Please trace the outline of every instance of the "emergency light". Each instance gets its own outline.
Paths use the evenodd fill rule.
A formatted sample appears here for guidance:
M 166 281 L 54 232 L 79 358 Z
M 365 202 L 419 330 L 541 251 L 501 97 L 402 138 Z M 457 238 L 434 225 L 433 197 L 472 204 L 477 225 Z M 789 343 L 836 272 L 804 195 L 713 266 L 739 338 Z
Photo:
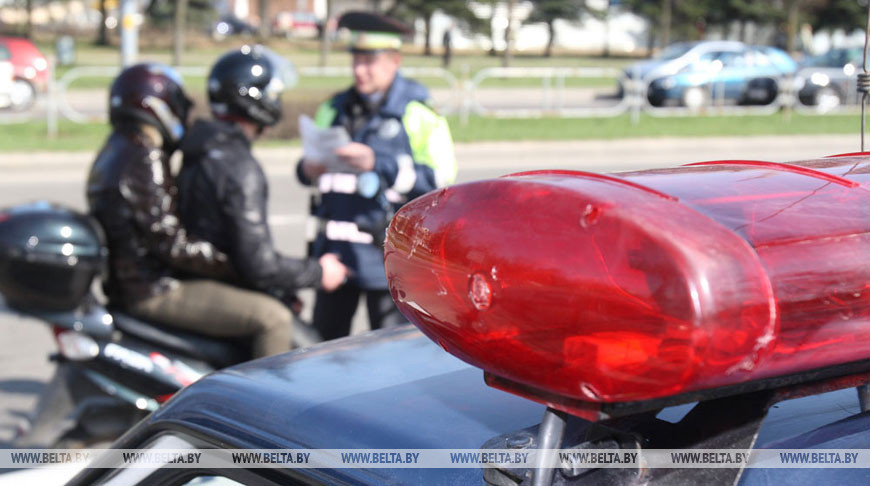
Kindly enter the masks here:
M 790 164 L 754 161 L 717 161 L 661 170 L 603 174 L 567 171 L 535 171 L 459 185 L 428 194 L 405 205 L 392 219 L 385 248 L 386 272 L 393 298 L 405 316 L 447 351 L 484 370 L 488 383 L 567 411 L 577 411 L 577 403 L 637 402 L 767 379 L 870 359 L 870 162 L 870 156 L 831 157 Z

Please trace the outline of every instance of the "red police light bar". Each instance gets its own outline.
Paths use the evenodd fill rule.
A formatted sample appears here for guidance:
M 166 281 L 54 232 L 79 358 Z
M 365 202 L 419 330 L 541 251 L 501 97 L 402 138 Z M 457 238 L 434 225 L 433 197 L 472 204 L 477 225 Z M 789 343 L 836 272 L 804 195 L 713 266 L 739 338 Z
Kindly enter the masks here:
M 411 202 L 396 214 L 388 231 L 385 259 L 390 290 L 401 311 L 427 335 L 451 353 L 485 371 L 488 383 L 568 411 L 577 411 L 571 400 L 587 403 L 635 402 L 728 386 L 870 359 L 870 191 L 870 157 L 846 156 L 787 164 L 753 161 L 721 161 L 677 168 L 602 175 L 567 171 L 528 172 L 441 189 Z

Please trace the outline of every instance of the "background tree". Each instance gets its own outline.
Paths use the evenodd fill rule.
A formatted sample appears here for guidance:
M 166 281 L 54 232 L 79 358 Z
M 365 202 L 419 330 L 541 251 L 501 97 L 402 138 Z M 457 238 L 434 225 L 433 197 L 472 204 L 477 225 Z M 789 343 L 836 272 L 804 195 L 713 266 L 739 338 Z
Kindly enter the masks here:
M 807 18 L 814 30 L 831 30 L 840 28 L 849 31 L 856 29 L 865 29 L 867 20 L 867 0 L 862 1 L 850 0 L 830 0 L 823 2 L 818 2 L 808 5 Z
M 663 7 L 662 0 L 622 0 L 621 4 L 623 8 L 646 20 L 649 27 L 647 41 L 647 54 L 651 55 L 656 44 L 656 40 L 663 30 L 662 27 L 662 21 Z
M 151 26 L 162 29 L 175 28 L 180 19 L 182 27 L 185 31 L 189 28 L 200 28 L 210 26 L 216 18 L 216 12 L 210 0 L 185 0 L 187 4 L 185 8 L 181 19 L 177 18 L 179 0 L 152 0 L 145 8 L 143 13 Z
M 828 10 L 834 2 L 830 0 L 779 0 L 779 4 L 785 13 L 785 17 L 780 21 L 779 28 L 779 38 L 775 43 L 790 53 L 796 53 L 798 31 L 799 25 L 810 20 L 814 12 L 818 12 L 822 10 Z M 866 20 L 866 12 L 860 16 L 859 25 L 863 25 Z M 859 1 L 853 0 L 854 5 Z
M 175 10 L 173 32 L 173 56 L 172 61 L 173 65 L 178 66 L 181 64 L 181 58 L 184 47 L 184 39 L 187 23 L 186 21 L 187 17 L 188 0 L 175 0 Z
M 514 9 L 516 2 L 515 0 L 508 0 L 507 13 L 507 23 L 504 35 L 505 48 L 503 52 L 502 63 L 502 67 L 509 67 L 511 62 L 513 45 Z
M 268 12 L 269 0 L 258 0 L 259 6 L 259 14 L 260 22 L 258 30 L 258 34 L 260 42 L 265 42 L 265 40 L 269 38 L 271 30 L 270 20 L 268 17 Z
M 319 66 L 324 67 L 327 65 L 327 58 L 330 48 L 330 34 L 329 30 L 332 13 L 332 0 L 326 0 L 326 15 L 321 29 L 320 30 L 320 47 Z
M 33 0 L 26 0 L 26 14 L 25 37 L 31 39 L 32 39 L 33 30 L 32 21 Z
M 398 18 L 412 25 L 415 19 L 423 18 L 425 22 L 424 33 L 424 55 L 432 56 L 431 43 L 431 32 L 432 18 L 436 11 L 440 11 L 445 14 L 453 17 L 466 24 L 476 24 L 476 17 L 469 7 L 467 1 L 463 0 L 397 0 L 387 12 L 388 15 Z
M 496 56 L 496 47 L 495 29 L 493 29 L 493 25 L 495 17 L 496 10 L 499 0 L 480 0 L 476 3 L 488 5 L 490 13 L 488 18 L 484 19 L 480 24 L 480 28 L 478 31 L 486 35 L 490 40 L 490 48 L 488 54 L 490 56 Z
M 108 37 L 108 28 L 106 24 L 107 12 L 107 5 L 106 7 L 107 0 L 99 0 L 100 22 L 97 31 L 97 38 L 95 44 L 101 46 L 105 46 L 109 44 Z
M 658 45 L 662 48 L 675 41 L 703 40 L 707 30 L 711 26 L 726 28 L 733 22 L 741 22 L 741 38 L 743 38 L 747 22 L 765 24 L 782 22 L 785 17 L 782 13 L 786 6 L 750 0 L 622 0 L 621 5 L 627 10 L 647 20 L 650 30 L 648 41 L 648 51 L 652 51 L 658 38 Z M 781 2 L 817 1 L 815 0 L 780 0 Z
M 552 48 L 555 41 L 555 30 L 554 25 L 556 19 L 573 20 L 579 18 L 583 10 L 587 8 L 585 0 L 537 0 L 533 2 L 534 8 L 530 16 L 527 20 L 528 23 L 545 23 L 547 26 L 548 37 L 544 54 L 545 57 L 551 57 L 552 53 Z

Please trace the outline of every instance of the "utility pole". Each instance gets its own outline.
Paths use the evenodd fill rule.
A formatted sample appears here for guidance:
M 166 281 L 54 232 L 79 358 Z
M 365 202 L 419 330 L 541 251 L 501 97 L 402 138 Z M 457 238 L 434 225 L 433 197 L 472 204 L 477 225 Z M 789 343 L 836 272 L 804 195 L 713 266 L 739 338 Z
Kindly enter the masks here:
M 138 32 L 139 16 L 137 10 L 137 4 L 136 0 L 121 0 L 121 66 L 126 67 L 136 62 L 138 54 Z

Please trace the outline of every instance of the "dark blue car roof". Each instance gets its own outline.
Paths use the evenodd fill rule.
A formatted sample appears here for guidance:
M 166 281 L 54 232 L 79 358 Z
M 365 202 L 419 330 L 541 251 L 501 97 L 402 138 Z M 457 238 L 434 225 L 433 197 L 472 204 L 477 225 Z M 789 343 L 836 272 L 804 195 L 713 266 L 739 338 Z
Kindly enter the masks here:
M 213 374 L 184 390 L 150 418 L 147 427 L 178 426 L 223 441 L 229 448 L 392 449 L 476 449 L 492 438 L 540 423 L 545 406 L 485 386 L 481 371 L 451 356 L 411 326 L 342 339 L 293 353 L 250 362 Z M 821 447 L 817 438 L 833 429 L 837 446 L 868 448 L 868 414 L 838 422 L 859 412 L 854 388 L 779 403 L 771 409 L 761 429 L 756 447 Z M 378 484 L 401 483 L 469 484 L 483 481 L 480 469 L 344 469 L 340 470 L 307 470 L 315 481 Z M 743 484 L 766 484 L 783 478 L 789 470 L 749 470 Z M 661 418 L 682 413 L 677 406 L 660 413 Z M 838 471 L 839 478 L 851 478 L 846 470 Z M 864 471 L 855 471 L 858 477 L 864 477 Z
M 238 448 L 416 449 L 439 448 L 476 449 L 492 437 L 537 424 L 546 409 L 542 405 L 490 388 L 484 384 L 482 372 L 452 357 L 411 326 L 336 341 L 306 350 L 248 363 L 211 375 L 185 390 L 152 417 L 152 425 L 163 421 L 180 422 L 187 428 L 205 430 L 210 435 L 223 434 L 227 442 Z M 319 479 L 358 481 L 374 484 L 394 482 L 416 484 L 431 482 L 463 484 L 482 481 L 481 471 L 476 469 L 435 470 L 417 469 L 346 469 L 329 472 L 336 477 Z

